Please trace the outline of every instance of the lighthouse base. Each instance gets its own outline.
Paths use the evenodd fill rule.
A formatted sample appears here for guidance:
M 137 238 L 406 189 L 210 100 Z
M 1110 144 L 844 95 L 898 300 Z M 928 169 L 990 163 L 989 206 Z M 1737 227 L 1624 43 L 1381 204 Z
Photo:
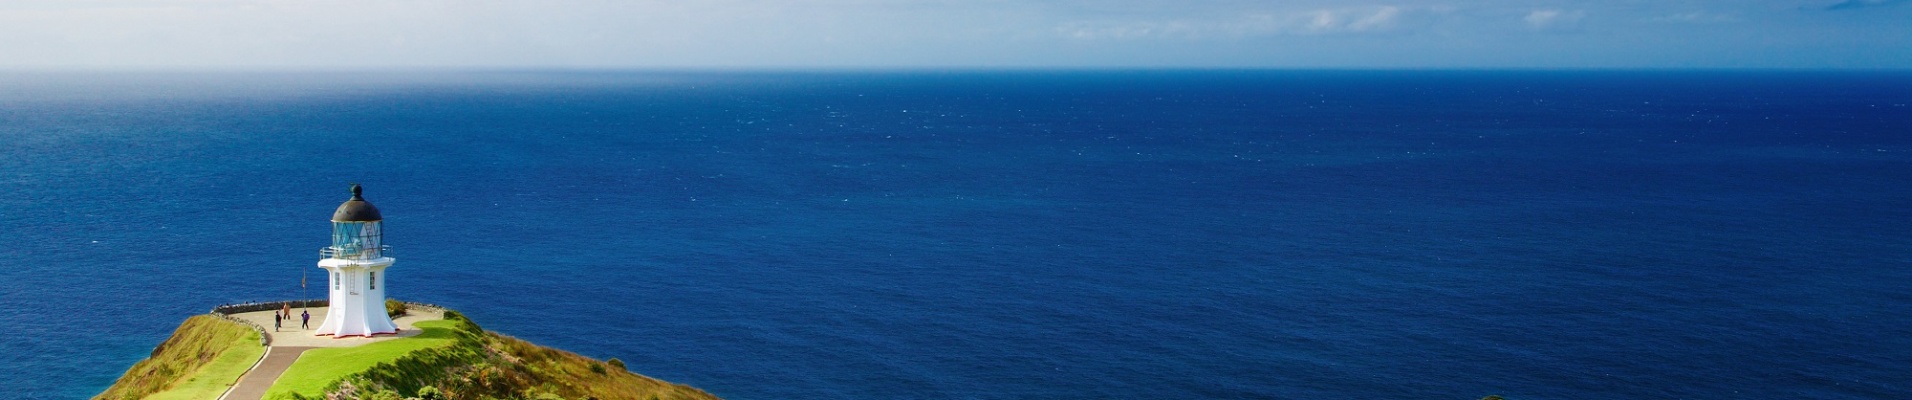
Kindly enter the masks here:
M 382 299 L 375 303 L 370 302 L 368 296 L 346 296 L 328 305 L 324 320 L 314 331 L 315 335 L 342 337 L 358 336 L 367 337 L 380 334 L 392 334 L 398 332 L 398 328 L 387 314 Z
M 398 333 L 397 327 L 387 313 L 385 304 L 386 300 L 381 273 L 392 264 L 392 258 L 381 258 L 369 261 L 330 259 L 322 260 L 319 266 L 327 271 L 331 278 L 327 311 L 324 319 L 314 331 L 314 335 L 341 337 L 359 336 L 368 338 L 374 335 Z

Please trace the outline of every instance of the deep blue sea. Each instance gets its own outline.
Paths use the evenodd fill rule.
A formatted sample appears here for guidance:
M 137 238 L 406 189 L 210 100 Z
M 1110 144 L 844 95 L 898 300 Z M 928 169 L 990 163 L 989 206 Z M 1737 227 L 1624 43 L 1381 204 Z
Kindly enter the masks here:
M 0 73 L 0 382 L 2 399 L 82 399 L 103 389 L 187 318 L 220 303 L 295 298 L 329 236 L 327 219 L 355 181 L 383 212 L 398 262 L 388 273 L 393 297 L 460 308 L 488 329 L 598 358 L 621 358 L 635 371 L 735 399 L 1120 398 L 1575 399 L 1912 399 L 1912 72 L 1649 71 L 677 71 L 429 72 Z

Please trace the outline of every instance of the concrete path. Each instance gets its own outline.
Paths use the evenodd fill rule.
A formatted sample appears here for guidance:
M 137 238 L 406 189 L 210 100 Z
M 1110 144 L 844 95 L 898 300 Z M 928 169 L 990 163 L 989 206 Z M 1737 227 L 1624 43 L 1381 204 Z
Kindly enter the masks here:
M 266 355 L 233 386 L 220 400 L 260 400 L 267 390 L 305 351 L 324 347 L 351 347 L 377 342 L 415 336 L 423 332 L 415 326 L 415 322 L 442 319 L 443 309 L 413 306 L 405 316 L 393 320 L 401 331 L 395 335 L 378 335 L 372 338 L 356 337 L 337 338 L 314 335 L 311 329 L 300 329 L 297 318 L 301 310 L 294 309 L 294 318 L 275 331 L 273 321 L 274 310 L 235 314 L 230 316 L 250 321 L 264 327 L 272 339 Z M 304 310 L 313 314 L 310 326 L 315 328 L 324 320 L 326 310 L 323 306 Z
M 315 347 L 281 347 L 275 346 L 268 349 L 264 358 L 242 377 L 240 381 L 221 398 L 221 400 L 257 400 L 262 399 L 267 390 L 277 378 L 289 368 L 302 353 Z
M 371 338 L 359 337 L 338 338 L 315 335 L 312 330 L 300 326 L 299 316 L 302 311 L 310 313 L 312 317 L 308 328 L 316 328 L 323 322 L 327 312 L 326 307 L 314 307 L 303 310 L 296 308 L 292 309 L 293 319 L 284 321 L 278 329 L 274 328 L 274 311 L 264 311 L 234 314 L 230 316 L 258 324 L 272 337 L 272 346 L 309 347 L 353 347 L 370 343 L 414 336 L 423 332 L 414 325 L 418 321 L 441 320 L 444 310 L 435 308 L 413 306 L 409 309 L 407 314 L 393 320 L 401 331 L 394 335 L 377 335 Z

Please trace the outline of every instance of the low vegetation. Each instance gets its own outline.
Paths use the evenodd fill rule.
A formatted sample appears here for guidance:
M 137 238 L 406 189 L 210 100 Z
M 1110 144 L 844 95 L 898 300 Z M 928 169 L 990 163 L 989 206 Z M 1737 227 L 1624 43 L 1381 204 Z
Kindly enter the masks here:
M 712 395 L 688 386 L 673 384 L 625 371 L 620 360 L 612 364 L 563 351 L 539 346 L 514 338 L 484 331 L 459 313 L 448 310 L 442 323 L 450 329 L 453 344 L 413 351 L 404 356 L 372 366 L 338 381 L 327 387 L 323 398 L 397 400 L 410 398 L 463 400 L 496 399 L 593 399 L 604 400 L 627 399 L 717 399 Z M 301 394 L 292 398 L 321 398 Z
M 396 318 L 403 315 L 407 315 L 408 311 L 406 303 L 397 300 L 387 299 L 385 302 L 385 307 L 389 317 Z
M 423 331 L 417 336 L 378 342 L 356 347 L 324 348 L 305 351 L 273 384 L 267 391 L 265 398 L 270 399 L 313 397 L 319 396 L 332 385 L 340 380 L 384 362 L 395 360 L 417 351 L 452 345 L 457 339 L 454 321 L 421 321 L 414 324 Z
M 457 312 L 445 311 L 443 320 L 415 321 L 419 335 L 349 347 L 306 350 L 267 390 L 265 399 L 484 400 L 494 399 L 557 400 L 677 399 L 696 400 L 717 398 L 700 390 L 627 372 L 623 360 L 601 361 L 488 332 Z M 94 400 L 173 399 L 214 399 L 234 384 L 264 353 L 259 334 L 250 326 L 209 315 L 189 317 L 174 334 Z
M 205 399 L 216 398 L 237 381 L 265 352 L 265 347 L 261 346 L 259 334 L 250 327 L 209 315 L 189 317 L 169 338 L 154 349 L 150 357 L 137 363 L 104 392 L 96 396 L 95 400 L 170 399 Z

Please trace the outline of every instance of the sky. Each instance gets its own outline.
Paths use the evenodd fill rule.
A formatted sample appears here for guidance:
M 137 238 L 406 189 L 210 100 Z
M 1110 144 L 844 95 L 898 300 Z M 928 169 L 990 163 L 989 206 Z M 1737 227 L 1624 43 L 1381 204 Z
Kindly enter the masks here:
M 614 1 L 386 0 L 12 0 L 0 2 L 0 69 L 56 69 L 721 68 L 1702 68 L 1912 69 L 1912 0 L 1404 0 L 1367 2 L 1344 0 L 618 0 Z

